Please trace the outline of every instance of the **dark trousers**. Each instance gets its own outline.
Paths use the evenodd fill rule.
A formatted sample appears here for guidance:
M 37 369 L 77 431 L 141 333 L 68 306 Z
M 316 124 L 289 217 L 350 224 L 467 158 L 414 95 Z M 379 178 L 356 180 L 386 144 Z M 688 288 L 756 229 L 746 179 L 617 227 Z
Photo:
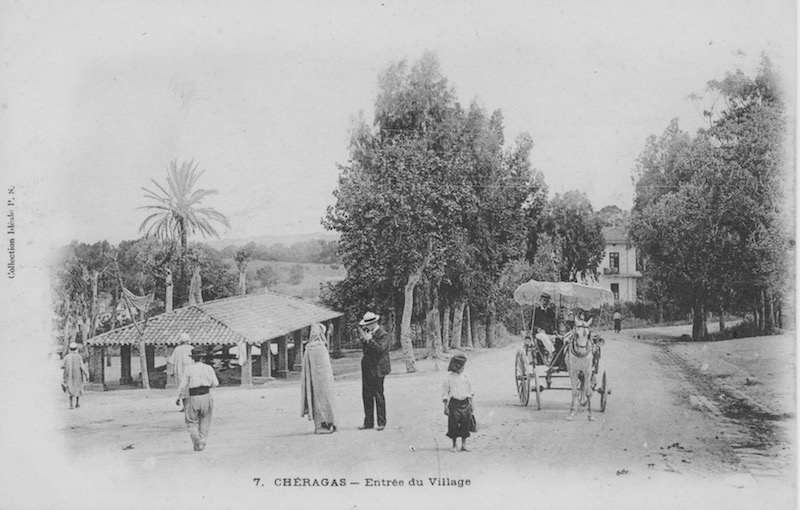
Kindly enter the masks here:
M 365 416 L 364 421 L 364 427 L 374 427 L 374 413 L 376 410 L 377 416 L 377 426 L 386 426 L 386 413 L 384 391 L 384 377 L 380 377 L 374 376 L 362 371 L 362 396 Z
M 614 329 L 616 333 L 619 333 L 621 330 L 621 320 L 619 319 L 614 319 Z

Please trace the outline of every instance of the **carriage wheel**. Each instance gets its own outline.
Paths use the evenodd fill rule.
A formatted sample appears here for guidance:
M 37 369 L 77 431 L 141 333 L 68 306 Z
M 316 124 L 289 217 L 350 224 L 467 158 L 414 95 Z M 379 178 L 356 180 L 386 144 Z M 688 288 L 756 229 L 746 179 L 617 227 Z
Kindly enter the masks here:
M 520 403 L 520 404 L 527 407 L 530 397 L 530 380 L 526 372 L 526 368 L 528 361 L 524 351 L 520 350 L 516 353 L 515 370 L 516 386 Z
M 535 388 L 536 398 L 536 409 L 539 410 L 541 409 L 541 400 L 540 402 L 541 389 L 542 389 L 539 383 L 539 378 L 534 367 L 533 376 L 533 383 Z
M 600 411 L 604 412 L 606 407 L 607 401 L 607 395 L 611 394 L 607 384 L 607 376 L 605 371 L 602 378 L 602 383 L 600 389 L 598 390 L 600 394 Z

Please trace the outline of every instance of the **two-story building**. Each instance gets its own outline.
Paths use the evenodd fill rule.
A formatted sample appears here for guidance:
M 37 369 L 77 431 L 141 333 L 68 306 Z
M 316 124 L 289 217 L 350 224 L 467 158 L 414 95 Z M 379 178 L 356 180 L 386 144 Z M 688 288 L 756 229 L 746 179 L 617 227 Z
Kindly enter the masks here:
M 642 277 L 640 256 L 638 256 L 636 247 L 632 244 L 625 229 L 613 227 L 605 227 L 602 232 L 606 243 L 604 258 L 600 266 L 598 282 L 601 287 L 611 290 L 617 300 L 624 301 L 637 301 L 637 279 Z

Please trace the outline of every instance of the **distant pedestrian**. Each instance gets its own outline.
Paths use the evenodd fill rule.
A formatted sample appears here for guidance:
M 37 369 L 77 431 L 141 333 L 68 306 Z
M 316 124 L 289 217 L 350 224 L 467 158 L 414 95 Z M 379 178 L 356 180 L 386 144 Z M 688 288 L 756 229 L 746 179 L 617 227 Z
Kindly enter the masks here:
M 386 408 L 384 392 L 384 379 L 391 371 L 389 352 L 391 345 L 391 336 L 378 324 L 379 316 L 371 312 L 366 312 L 359 324 L 363 355 L 361 364 L 362 376 L 362 397 L 365 417 L 363 425 L 358 427 L 360 430 L 371 429 L 375 426 L 375 419 L 377 415 L 377 430 L 383 430 L 386 425 Z
M 69 395 L 70 409 L 80 408 L 79 399 L 83 392 L 84 381 L 88 380 L 89 376 L 84 364 L 81 356 L 78 352 L 78 344 L 74 342 L 69 344 L 69 353 L 63 358 L 63 378 L 62 389 Z
M 619 310 L 616 310 L 613 316 L 614 325 L 614 329 L 615 333 L 620 333 L 621 329 L 621 326 L 622 316 Z
M 474 394 L 470 381 L 464 371 L 466 357 L 462 354 L 456 354 L 449 360 L 448 373 L 442 383 L 442 398 L 444 405 L 444 414 L 448 416 L 448 430 L 446 435 L 452 439 L 452 451 L 457 452 L 457 438 L 461 437 L 461 451 L 467 451 L 466 442 L 472 427 L 472 420 L 473 406 L 472 401 Z
M 301 416 L 308 416 L 309 421 L 313 419 L 316 434 L 332 433 L 336 431 L 335 416 L 334 378 L 327 346 L 325 326 L 318 323 L 311 326 L 309 340 L 304 350 L 301 368 Z
M 181 332 L 179 339 L 180 344 L 173 350 L 167 362 L 167 373 L 174 376 L 176 385 L 180 385 L 185 369 L 193 363 L 192 354 L 193 346 L 189 343 L 191 339 L 187 333 Z M 184 408 L 179 411 L 183 412 Z
M 202 360 L 206 353 L 202 348 L 197 347 L 192 350 L 192 356 L 194 363 L 186 368 L 183 373 L 179 389 L 179 397 L 175 405 L 183 403 L 185 412 L 185 420 L 195 451 L 204 451 L 211 423 L 213 409 L 213 400 L 210 389 L 219 385 L 218 379 L 212 367 L 206 364 Z

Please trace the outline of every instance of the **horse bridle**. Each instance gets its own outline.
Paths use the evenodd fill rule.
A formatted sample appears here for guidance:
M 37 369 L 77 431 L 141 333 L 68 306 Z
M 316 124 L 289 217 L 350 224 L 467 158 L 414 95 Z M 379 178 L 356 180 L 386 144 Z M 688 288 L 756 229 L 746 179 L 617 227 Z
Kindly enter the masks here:
M 589 327 L 585 326 L 578 326 L 574 329 L 587 329 L 586 339 L 587 337 L 587 344 L 584 346 L 579 346 L 576 341 L 578 336 L 576 331 L 574 337 L 570 343 L 570 350 L 573 355 L 580 358 L 586 357 L 589 354 L 594 351 L 594 345 L 590 335 L 588 332 Z M 577 350 L 580 349 L 580 352 Z

